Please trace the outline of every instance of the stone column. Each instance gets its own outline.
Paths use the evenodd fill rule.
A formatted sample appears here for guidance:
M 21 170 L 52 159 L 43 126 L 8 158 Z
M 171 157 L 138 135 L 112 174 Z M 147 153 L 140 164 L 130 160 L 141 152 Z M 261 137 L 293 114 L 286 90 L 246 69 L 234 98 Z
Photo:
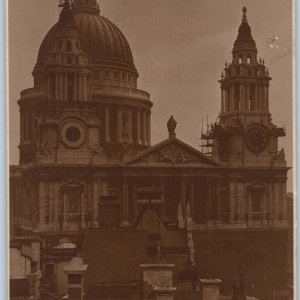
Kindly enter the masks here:
M 73 76 L 74 80 L 74 101 L 77 101 L 78 99 L 78 89 L 77 91 L 78 85 L 77 74 L 74 74 L 74 78 Z
M 82 74 L 78 74 L 78 100 L 82 101 L 83 99 L 83 85 Z
M 40 182 L 39 185 L 39 190 L 38 194 L 39 198 L 39 220 L 40 226 L 39 224 L 40 230 L 42 226 L 43 228 L 45 224 L 45 190 L 45 182 Z
M 150 147 L 151 143 L 151 113 L 150 111 L 146 113 L 147 115 L 147 143 Z
M 229 88 L 226 88 L 225 91 L 225 110 L 223 110 L 227 113 L 229 110 Z
M 273 193 L 274 198 L 273 199 L 274 203 L 273 220 L 276 222 L 274 223 L 278 222 L 279 216 L 279 194 L 280 192 L 279 187 L 279 183 L 278 178 L 274 183 L 274 195 Z
M 211 218 L 212 199 L 212 187 L 211 189 L 212 185 L 211 180 L 209 177 L 207 180 L 207 189 L 208 193 L 207 198 L 207 207 L 206 211 L 207 216 L 207 220 L 210 220 Z
M 125 227 L 128 226 L 129 226 L 128 215 L 128 178 L 123 178 L 122 191 L 122 219 L 121 226 Z
M 83 74 L 83 100 L 86 101 L 87 99 L 87 74 Z
M 146 112 L 144 109 L 142 112 L 142 141 L 143 145 L 147 145 L 147 141 L 146 138 L 147 134 L 147 130 L 146 126 L 147 126 L 146 116 Z
M 237 182 L 238 195 L 237 199 L 238 203 L 238 219 L 244 221 L 244 217 L 245 213 L 244 208 L 244 183 L 240 182 L 238 184 Z
M 130 107 L 128 110 L 128 135 L 129 143 L 132 143 L 133 142 L 132 131 L 132 111 Z
M 62 100 L 67 101 L 68 101 L 68 76 L 65 72 L 64 77 L 64 97 L 63 97 L 64 99 Z
M 254 100 L 255 106 L 255 110 L 258 110 L 258 100 L 259 102 L 258 97 L 258 85 L 255 85 L 255 102 Z
M 249 102 L 250 94 L 250 85 L 246 85 L 246 89 L 245 102 L 245 110 L 250 110 Z
M 229 193 L 230 205 L 230 222 L 233 222 L 234 220 L 235 209 L 234 192 L 234 182 L 230 182 L 230 189 Z
M 136 180 L 138 179 L 134 178 L 133 183 L 133 202 L 134 218 L 136 217 L 138 212 L 137 203 L 137 185 Z
M 137 115 L 136 119 L 137 125 L 136 123 L 137 133 L 137 143 L 140 144 L 141 144 L 141 128 L 140 124 L 141 126 L 140 115 L 140 111 L 141 110 L 137 109 Z
M 110 122 L 109 117 L 110 119 L 109 112 L 109 107 L 107 104 L 105 107 L 105 141 L 106 143 L 110 142 Z
M 51 90 L 50 78 L 50 74 L 48 72 L 46 79 L 46 96 L 47 100 L 50 100 L 51 96 L 50 90 Z
M 225 89 L 221 88 L 221 110 L 222 114 L 224 111 L 224 90 Z
M 181 198 L 182 210 L 182 214 L 184 218 L 184 223 L 186 220 L 185 221 L 186 213 L 186 183 L 185 178 L 182 178 L 181 181 Z
M 55 73 L 55 100 L 58 100 L 59 98 L 59 77 L 58 73 Z
M 230 95 L 229 106 L 229 110 L 230 112 L 234 110 L 234 86 L 232 86 L 234 85 L 230 86 Z
M 269 89 L 267 85 L 266 87 L 266 94 L 265 92 L 266 98 L 266 110 L 269 111 Z
M 286 184 L 287 186 L 286 182 L 287 178 L 282 179 L 284 180 L 282 184 L 282 190 L 283 210 L 282 214 L 283 212 L 283 220 L 286 221 L 287 221 L 287 199 Z
M 239 90 L 240 94 L 239 92 L 240 96 L 239 94 L 240 98 L 240 106 L 239 110 L 244 110 L 244 106 L 245 108 L 244 103 L 244 85 L 242 84 L 241 83 L 239 87 L 241 88 Z
M 122 142 L 122 111 L 120 107 L 118 107 L 117 112 L 117 140 L 118 142 Z
M 59 74 L 59 79 L 60 77 L 59 82 L 60 82 L 59 91 L 59 98 L 60 100 L 64 100 L 63 97 L 64 97 L 63 94 L 64 81 L 63 74 L 61 71 Z
M 195 204 L 194 205 L 195 197 L 195 185 L 194 178 L 192 178 L 190 184 L 190 198 L 189 200 L 191 208 L 191 214 L 193 218 L 193 215 Z

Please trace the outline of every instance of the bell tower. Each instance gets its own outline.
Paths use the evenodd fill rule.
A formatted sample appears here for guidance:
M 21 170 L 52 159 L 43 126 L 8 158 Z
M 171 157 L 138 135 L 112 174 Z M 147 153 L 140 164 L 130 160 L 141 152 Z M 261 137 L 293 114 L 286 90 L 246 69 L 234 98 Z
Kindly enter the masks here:
M 230 64 L 226 62 L 219 81 L 221 85 L 221 109 L 218 122 L 212 126 L 210 130 L 202 138 L 212 141 L 207 145 L 212 146 L 212 154 L 219 157 L 220 161 L 232 162 L 239 165 L 252 165 L 254 163 L 270 165 L 278 155 L 278 145 L 277 141 L 279 136 L 285 136 L 285 129 L 276 127 L 272 122 L 271 115 L 269 109 L 269 84 L 271 80 L 268 70 L 263 59 L 257 57 L 257 51 L 256 44 L 252 36 L 250 27 L 247 18 L 247 8 L 243 7 L 243 15 L 241 24 L 239 28 L 232 52 L 232 60 Z

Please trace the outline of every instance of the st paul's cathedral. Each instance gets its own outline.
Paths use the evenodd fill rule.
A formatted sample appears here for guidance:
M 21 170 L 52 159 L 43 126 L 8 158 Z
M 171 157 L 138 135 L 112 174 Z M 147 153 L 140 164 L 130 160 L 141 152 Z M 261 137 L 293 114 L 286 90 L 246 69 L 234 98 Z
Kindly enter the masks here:
M 258 294 L 261 289 L 271 290 L 286 289 L 287 232 L 286 191 L 287 171 L 284 150 L 278 148 L 278 138 L 285 136 L 285 130 L 272 122 L 269 106 L 269 90 L 271 78 L 264 61 L 258 58 L 258 52 L 247 18 L 247 9 L 243 8 L 242 19 L 233 48 L 230 63 L 226 63 L 219 82 L 221 90 L 220 111 L 217 121 L 201 136 L 208 151 L 200 151 L 184 143 L 176 134 L 176 116 L 166 116 L 166 139 L 155 145 L 151 145 L 151 112 L 153 105 L 149 92 L 138 89 L 138 74 L 129 44 L 120 29 L 101 14 L 96 0 L 63 0 L 58 22 L 49 30 L 41 44 L 33 71 L 34 86 L 23 91 L 18 101 L 20 116 L 19 166 L 10 166 L 10 236 L 12 244 L 20 244 L 22 249 L 31 248 L 31 265 L 42 273 L 41 286 L 49 293 L 66 294 L 67 278 L 63 270 L 73 256 L 79 255 L 87 266 L 84 287 L 88 299 L 96 299 L 95 295 L 109 295 L 109 290 L 117 290 L 129 299 L 133 299 L 140 282 L 141 264 L 151 261 L 159 253 L 165 262 L 174 265 L 173 274 L 174 282 L 197 273 L 199 278 L 219 278 L 223 281 L 221 289 L 224 293 L 231 291 L 233 281 L 242 274 L 246 285 L 255 285 Z M 118 299 L 114 296 L 98 299 Z

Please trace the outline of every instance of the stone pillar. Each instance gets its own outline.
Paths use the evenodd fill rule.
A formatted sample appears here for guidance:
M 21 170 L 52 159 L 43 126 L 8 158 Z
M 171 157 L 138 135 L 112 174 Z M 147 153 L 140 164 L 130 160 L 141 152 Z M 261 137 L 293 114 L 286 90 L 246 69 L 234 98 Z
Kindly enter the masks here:
M 182 212 L 185 217 L 186 205 L 186 183 L 185 178 L 182 178 L 181 181 L 181 195 L 182 211 Z
M 136 119 L 137 125 L 136 123 L 137 133 L 137 143 L 140 144 L 141 144 L 141 128 L 140 124 L 141 126 L 140 115 L 140 111 L 141 110 L 137 109 L 137 114 Z
M 59 98 L 60 100 L 64 100 L 63 97 L 63 90 L 64 84 L 63 77 L 63 73 L 60 72 L 59 75 L 59 80 L 60 84 L 59 89 Z
M 200 279 L 200 292 L 201 296 L 200 299 L 205 300 L 219 300 L 220 293 L 219 292 L 220 284 L 223 282 L 219 279 Z
M 244 110 L 244 106 L 245 108 L 244 103 L 244 85 L 242 84 L 240 84 L 239 88 L 240 88 L 239 90 L 240 94 L 239 92 L 240 96 L 239 94 L 240 98 L 240 106 L 239 110 Z
M 62 97 L 64 101 L 68 101 L 68 76 L 65 72 L 64 75 L 64 93 Z
M 234 85 L 230 86 L 230 97 L 229 106 L 229 110 L 230 112 L 234 110 L 234 86 L 232 86 Z
M 249 102 L 250 94 L 250 85 L 246 85 L 246 89 L 245 102 L 245 110 L 250 110 Z
M 225 112 L 227 113 L 229 110 L 229 88 L 226 88 L 225 91 Z
M 194 209 L 195 205 L 194 206 L 195 198 L 195 184 L 194 179 L 193 177 L 190 183 L 190 196 L 189 203 L 190 201 L 191 211 L 192 216 L 193 218 L 193 213 L 192 213 Z
M 151 143 L 151 113 L 150 111 L 146 113 L 147 115 L 147 143 L 150 147 Z
M 47 100 L 50 100 L 51 98 L 51 94 L 50 90 L 51 90 L 50 78 L 50 74 L 48 72 L 46 79 L 46 96 Z
M 242 221 L 244 221 L 244 217 L 245 213 L 244 208 L 244 183 L 240 182 L 236 184 L 238 185 L 237 186 L 238 192 L 237 190 L 238 196 L 237 195 L 238 206 L 238 219 Z
M 142 112 L 142 141 L 143 145 L 147 145 L 147 130 L 146 126 L 147 128 L 146 112 L 144 109 Z
M 221 110 L 222 114 L 224 111 L 224 90 L 225 89 L 221 88 Z
M 87 74 L 83 74 L 83 100 L 86 101 L 87 99 Z
M 39 185 L 39 193 L 38 191 L 39 199 L 39 219 L 40 227 L 45 225 L 45 191 L 45 182 L 40 182 Z
M 282 199 L 283 203 L 283 219 L 286 223 L 287 219 L 287 199 L 286 184 L 287 186 L 286 182 L 287 178 L 282 179 L 284 180 L 282 184 L 282 195 L 283 201 Z
M 255 110 L 258 110 L 258 101 L 259 103 L 258 96 L 258 85 L 255 85 Z
M 133 134 L 132 123 L 132 111 L 130 107 L 127 112 L 128 112 L 128 137 L 129 143 L 132 143 L 133 141 L 133 136 L 132 132 Z
M 134 213 L 134 218 L 136 217 L 138 212 L 137 207 L 137 187 L 136 178 L 134 178 L 133 183 L 133 203 L 134 209 L 133 207 Z
M 78 92 L 77 94 L 78 90 L 78 85 L 77 74 L 74 74 L 74 78 L 73 76 L 74 80 L 74 101 L 77 101 L 78 99 Z
M 212 185 L 211 180 L 209 177 L 207 180 L 207 189 L 208 193 L 207 198 L 207 210 L 206 212 L 207 216 L 207 220 L 210 220 L 211 219 L 212 197 Z
M 267 85 L 266 87 L 266 94 L 265 92 L 266 98 L 266 110 L 269 111 L 269 89 Z
M 234 192 L 234 183 L 232 182 L 230 182 L 230 189 L 229 193 L 230 205 L 230 222 L 234 222 L 235 207 L 234 203 L 235 205 Z
M 128 226 L 129 226 L 128 215 L 128 178 L 123 178 L 122 193 L 122 219 L 121 226 L 125 227 Z
M 109 107 L 107 104 L 105 107 L 105 141 L 106 143 L 110 142 L 110 125 L 109 125 L 110 123 L 109 116 L 110 118 L 109 113 Z
M 99 214 L 99 208 L 98 203 L 100 199 L 99 186 L 102 183 L 97 179 L 99 178 L 95 178 L 94 182 L 93 183 L 93 217 L 92 215 L 93 223 L 93 228 L 98 228 L 99 226 L 99 217 L 98 212 Z
M 278 178 L 274 183 L 274 199 L 273 197 L 274 204 L 273 219 L 277 224 L 279 217 L 279 201 L 280 193 L 279 184 Z
M 120 107 L 118 107 L 117 112 L 117 140 L 118 142 L 122 142 L 122 111 Z
M 59 98 L 59 74 L 57 73 L 55 73 L 55 100 L 58 100 Z
M 82 74 L 78 74 L 78 100 L 82 101 L 83 99 L 83 87 Z

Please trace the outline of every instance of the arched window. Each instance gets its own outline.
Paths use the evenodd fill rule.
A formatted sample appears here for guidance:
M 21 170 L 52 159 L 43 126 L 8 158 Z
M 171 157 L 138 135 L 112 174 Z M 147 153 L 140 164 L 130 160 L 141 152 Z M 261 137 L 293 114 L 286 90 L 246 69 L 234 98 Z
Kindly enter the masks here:
M 251 62 L 251 55 L 248 55 L 247 60 L 247 64 L 250 64 Z

